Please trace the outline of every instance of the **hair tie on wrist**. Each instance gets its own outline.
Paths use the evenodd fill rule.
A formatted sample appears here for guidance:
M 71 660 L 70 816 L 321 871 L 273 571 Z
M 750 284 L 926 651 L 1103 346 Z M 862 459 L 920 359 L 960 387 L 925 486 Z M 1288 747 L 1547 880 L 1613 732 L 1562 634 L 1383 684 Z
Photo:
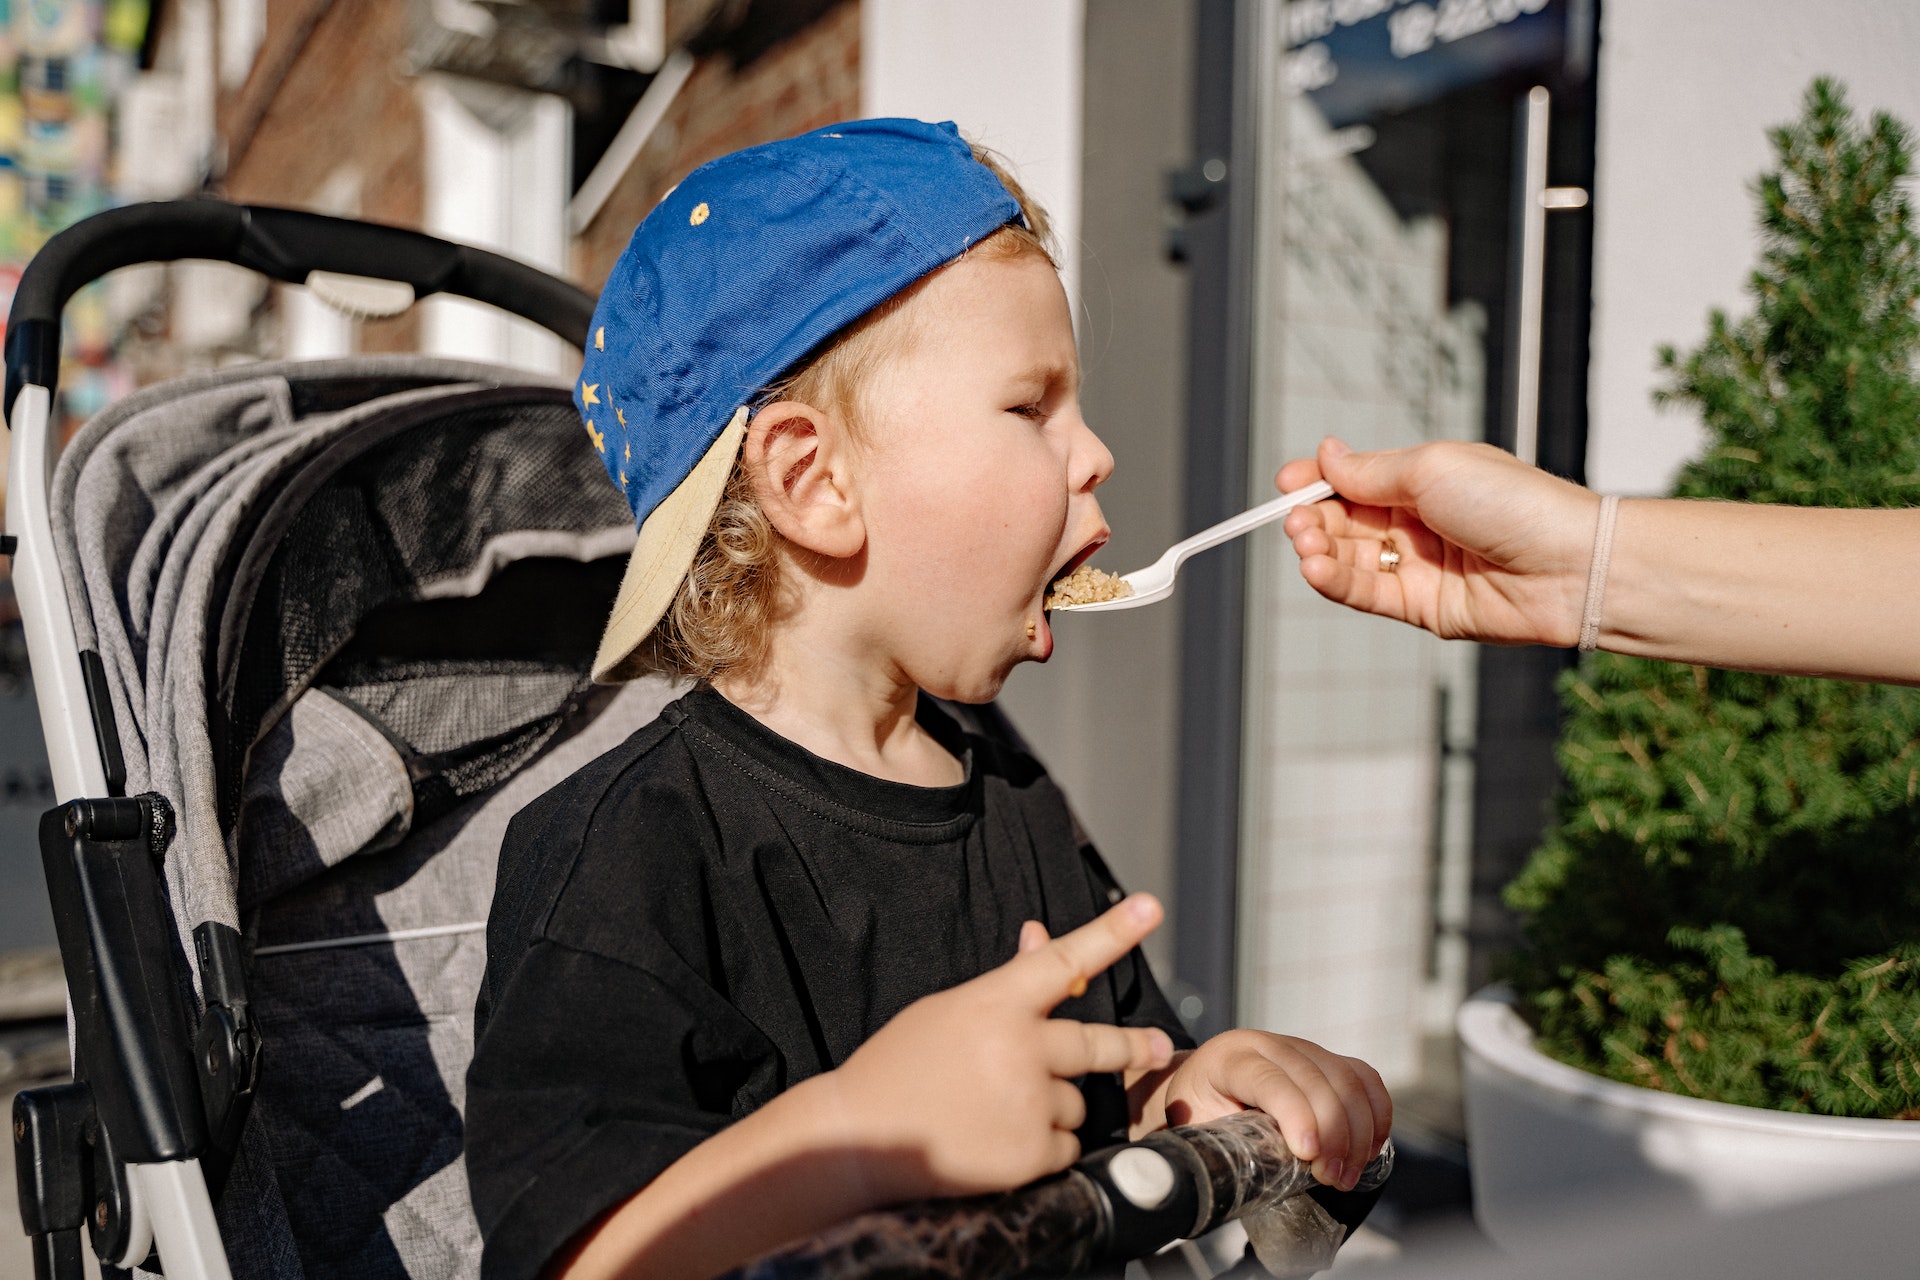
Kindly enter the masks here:
M 1597 649 L 1601 624 L 1601 615 L 1619 499 L 1618 495 L 1605 495 L 1602 499 L 1598 516 L 1578 648 L 1583 654 Z

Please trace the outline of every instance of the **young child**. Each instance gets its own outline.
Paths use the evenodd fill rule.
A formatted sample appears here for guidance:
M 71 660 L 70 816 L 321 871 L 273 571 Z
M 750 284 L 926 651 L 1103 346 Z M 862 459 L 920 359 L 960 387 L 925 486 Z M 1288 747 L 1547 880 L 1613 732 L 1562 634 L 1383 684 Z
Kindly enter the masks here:
M 577 398 L 592 442 L 633 507 L 640 534 L 594 669 L 603 681 L 663 670 L 700 682 L 656 721 L 518 814 L 503 846 L 468 1094 L 468 1168 L 490 1280 L 549 1274 L 705 1277 L 873 1206 L 1008 1188 L 1064 1167 L 1088 1144 L 1258 1106 L 1327 1184 L 1349 1186 L 1387 1137 L 1392 1107 L 1372 1069 L 1291 1037 L 1235 1031 L 1194 1050 L 1136 948 L 1161 915 L 1150 897 L 1123 898 L 1039 765 L 958 727 L 921 695 L 984 703 L 1018 663 L 1051 654 L 1044 591 L 1108 538 L 1095 494 L 1113 460 L 1080 416 L 1074 336 L 1041 211 L 948 125 L 862 120 L 734 154 L 696 170 L 651 213 L 611 274 L 594 319 Z

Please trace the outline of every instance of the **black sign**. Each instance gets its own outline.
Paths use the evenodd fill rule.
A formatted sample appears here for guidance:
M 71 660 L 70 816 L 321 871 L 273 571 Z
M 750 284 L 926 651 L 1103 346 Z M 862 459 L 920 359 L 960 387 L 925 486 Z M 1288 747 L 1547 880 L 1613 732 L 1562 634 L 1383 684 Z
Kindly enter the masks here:
M 1284 92 L 1306 94 L 1336 128 L 1418 105 L 1464 85 L 1495 79 L 1523 69 L 1557 67 L 1567 55 L 1568 9 L 1587 6 L 1580 0 L 1291 0 L 1280 7 L 1281 85 Z

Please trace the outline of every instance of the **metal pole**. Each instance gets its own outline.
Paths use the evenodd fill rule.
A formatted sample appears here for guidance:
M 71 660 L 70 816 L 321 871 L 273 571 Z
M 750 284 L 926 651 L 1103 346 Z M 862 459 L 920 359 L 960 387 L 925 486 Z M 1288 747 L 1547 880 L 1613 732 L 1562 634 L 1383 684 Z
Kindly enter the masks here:
M 1524 160 L 1520 196 L 1520 278 L 1517 335 L 1515 351 L 1515 404 L 1514 453 L 1519 459 L 1533 466 L 1538 462 L 1540 370 L 1544 277 L 1546 214 L 1545 198 L 1550 98 L 1547 88 L 1536 86 L 1527 93 L 1523 117 Z
M 1185 521 L 1187 531 L 1205 528 L 1245 508 L 1248 491 L 1249 330 L 1255 187 L 1253 33 L 1256 29 L 1258 0 L 1200 0 L 1196 7 L 1195 160 L 1225 162 L 1226 198 L 1187 224 L 1190 281 L 1188 433 Z M 1234 544 L 1196 562 L 1182 598 L 1178 823 L 1173 910 L 1175 998 L 1181 1018 L 1203 1039 L 1234 1025 L 1245 595 L 1244 544 Z

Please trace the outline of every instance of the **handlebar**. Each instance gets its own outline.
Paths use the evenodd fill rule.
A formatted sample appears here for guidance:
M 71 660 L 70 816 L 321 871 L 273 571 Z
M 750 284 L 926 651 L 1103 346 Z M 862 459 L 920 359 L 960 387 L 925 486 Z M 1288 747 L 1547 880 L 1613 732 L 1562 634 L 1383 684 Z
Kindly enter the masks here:
M 4 411 L 9 422 L 20 387 L 35 384 L 54 391 L 59 369 L 60 319 L 65 305 L 80 288 L 115 269 L 141 263 L 194 258 L 231 262 L 287 283 L 302 283 L 316 270 L 410 284 L 417 298 L 445 292 L 488 303 L 541 325 L 578 348 L 584 346 L 595 300 L 576 286 L 511 258 L 404 229 L 290 209 L 198 199 L 130 205 L 96 214 L 58 233 L 32 258 L 16 290 L 6 330 Z
M 1146 1256 L 1179 1239 L 1199 1237 L 1231 1220 L 1243 1220 L 1259 1263 L 1275 1276 L 1306 1276 L 1329 1265 L 1347 1230 L 1305 1193 L 1318 1185 L 1309 1167 L 1289 1151 L 1273 1119 L 1249 1110 L 1203 1124 L 1166 1129 L 1140 1141 L 1096 1152 L 1065 1171 L 1007 1193 L 918 1203 L 858 1216 L 814 1238 L 768 1255 L 731 1274 L 724 1280 L 858 1280 L 910 1276 L 1003 1280 L 1030 1275 L 1066 1275 Z M 1382 1187 L 1392 1172 L 1394 1152 L 1390 1141 L 1362 1173 L 1355 1192 L 1372 1193 Z

